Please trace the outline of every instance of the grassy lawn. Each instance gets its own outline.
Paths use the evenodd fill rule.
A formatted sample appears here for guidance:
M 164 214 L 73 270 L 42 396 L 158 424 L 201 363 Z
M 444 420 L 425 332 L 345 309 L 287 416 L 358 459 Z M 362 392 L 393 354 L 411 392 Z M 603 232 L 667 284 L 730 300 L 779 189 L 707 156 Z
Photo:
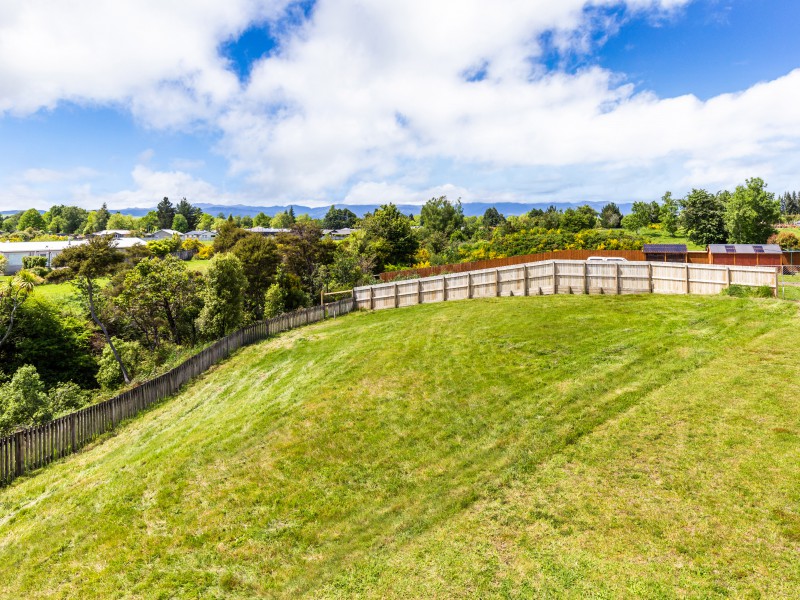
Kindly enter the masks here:
M 205 275 L 207 273 L 210 266 L 211 262 L 210 260 L 191 260 L 186 263 L 188 269 L 190 270 L 199 272 Z
M 674 236 L 670 236 L 668 232 L 660 230 L 643 229 L 641 233 L 644 237 L 648 239 L 648 243 L 659 244 L 686 244 L 688 251 L 700 251 L 705 250 L 705 245 L 698 245 L 689 241 L 687 237 L 678 235 Z
M 354 315 L 303 328 L 243 350 L 189 386 L 183 393 L 125 426 L 105 442 L 0 491 L 0 596 L 21 598 L 213 598 L 604 597 L 799 597 L 800 589 L 800 381 L 794 344 L 800 332 L 795 303 L 718 297 L 562 296 L 476 300 Z

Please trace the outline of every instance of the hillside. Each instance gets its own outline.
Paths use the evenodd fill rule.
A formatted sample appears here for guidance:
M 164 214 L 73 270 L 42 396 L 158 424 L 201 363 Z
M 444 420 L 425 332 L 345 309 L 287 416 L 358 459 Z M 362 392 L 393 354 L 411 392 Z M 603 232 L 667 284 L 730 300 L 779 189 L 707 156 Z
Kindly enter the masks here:
M 126 425 L 108 440 L 0 491 L 0 597 L 108 598 L 397 597 L 713 597 L 734 596 L 798 597 L 800 588 L 800 380 L 795 350 L 800 330 L 796 305 L 772 300 L 651 296 L 558 297 L 473 300 L 354 315 L 310 326 L 242 350 L 169 401 Z

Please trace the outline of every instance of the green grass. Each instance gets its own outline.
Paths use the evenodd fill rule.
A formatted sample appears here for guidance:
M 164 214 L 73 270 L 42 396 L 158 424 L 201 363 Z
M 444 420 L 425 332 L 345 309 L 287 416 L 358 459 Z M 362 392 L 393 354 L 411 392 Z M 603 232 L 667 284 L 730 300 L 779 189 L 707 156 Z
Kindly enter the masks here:
M 204 276 L 208 271 L 211 264 L 211 260 L 191 260 L 186 263 L 188 269 L 194 271 L 201 272 Z
M 644 229 L 640 231 L 644 237 L 648 239 L 648 243 L 659 244 L 686 244 L 688 251 L 704 251 L 706 247 L 703 245 L 699 245 L 689 241 L 687 237 L 678 235 L 672 236 L 667 232 L 663 230 Z
M 793 340 L 800 335 L 797 305 L 773 300 L 660 296 L 560 297 L 476 300 L 359 314 L 300 329 L 241 351 L 188 387 L 183 393 L 126 425 L 106 441 L 0 491 L 0 596 L 19 598 L 254 598 L 650 597 L 799 597 L 800 585 L 800 379 Z

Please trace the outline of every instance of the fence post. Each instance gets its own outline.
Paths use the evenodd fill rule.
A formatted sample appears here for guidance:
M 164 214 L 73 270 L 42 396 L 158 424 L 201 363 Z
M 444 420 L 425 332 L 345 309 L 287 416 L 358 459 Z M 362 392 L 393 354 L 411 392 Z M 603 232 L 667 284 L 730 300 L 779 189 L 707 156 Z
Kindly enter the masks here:
M 499 269 L 495 269 L 495 287 L 496 297 L 500 297 L 501 295 L 501 289 L 500 274 Z
M 69 423 L 70 435 L 71 451 L 74 453 L 76 450 L 76 432 L 75 423 L 76 413 L 71 413 L 70 416 Z
M 374 310 L 374 287 L 370 286 L 369 291 L 370 289 L 370 296 L 369 298 L 370 302 L 370 310 Z
M 583 278 L 584 290 L 584 294 L 589 295 L 588 268 L 588 262 L 584 260 L 583 267 Z
M 399 308 L 399 300 L 398 285 L 396 282 L 394 285 L 394 306 L 395 308 Z
M 727 266 L 727 284 L 728 288 L 731 286 L 732 282 L 732 275 L 730 266 Z
M 621 284 L 620 271 L 620 267 L 619 263 L 615 263 L 615 275 L 616 293 L 617 295 L 621 295 Z
M 523 293 L 524 297 L 529 295 L 529 280 L 528 269 L 527 265 L 523 265 L 523 282 L 524 288 Z
M 779 291 L 779 274 L 781 270 L 781 267 L 776 267 L 775 270 L 775 297 L 777 298 L 779 294 L 778 289 Z
M 15 443 L 15 474 L 17 477 L 22 475 L 24 471 L 23 431 L 19 431 L 14 435 Z
M 443 301 L 447 301 L 448 300 L 447 291 L 447 282 L 446 277 L 444 274 L 442 277 L 442 285 Z
M 468 272 L 468 299 L 472 299 L 473 297 L 473 283 L 472 276 L 471 272 Z
M 554 259 L 552 265 L 553 289 L 553 293 L 555 296 L 558 292 L 558 280 L 557 263 Z
M 690 292 L 690 276 L 689 265 L 688 262 L 685 266 L 685 293 L 688 295 Z
M 423 302 L 423 287 L 421 279 L 418 279 L 417 282 L 418 304 L 422 304 Z

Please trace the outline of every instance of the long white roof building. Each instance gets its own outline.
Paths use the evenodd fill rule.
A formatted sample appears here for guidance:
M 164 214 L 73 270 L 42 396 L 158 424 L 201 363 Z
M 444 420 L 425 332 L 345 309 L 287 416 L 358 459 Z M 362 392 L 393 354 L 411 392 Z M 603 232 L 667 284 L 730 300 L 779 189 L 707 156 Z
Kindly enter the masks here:
M 71 246 L 86 244 L 87 240 L 70 240 L 68 241 L 46 241 L 24 242 L 0 242 L 0 253 L 8 259 L 8 264 L 6 268 L 6 274 L 13 274 L 23 268 L 22 260 L 24 256 L 47 256 L 47 266 L 50 266 L 52 259 L 65 249 Z M 138 244 L 145 244 L 145 241 L 139 238 L 123 238 L 115 240 L 116 247 L 120 249 L 126 249 Z

